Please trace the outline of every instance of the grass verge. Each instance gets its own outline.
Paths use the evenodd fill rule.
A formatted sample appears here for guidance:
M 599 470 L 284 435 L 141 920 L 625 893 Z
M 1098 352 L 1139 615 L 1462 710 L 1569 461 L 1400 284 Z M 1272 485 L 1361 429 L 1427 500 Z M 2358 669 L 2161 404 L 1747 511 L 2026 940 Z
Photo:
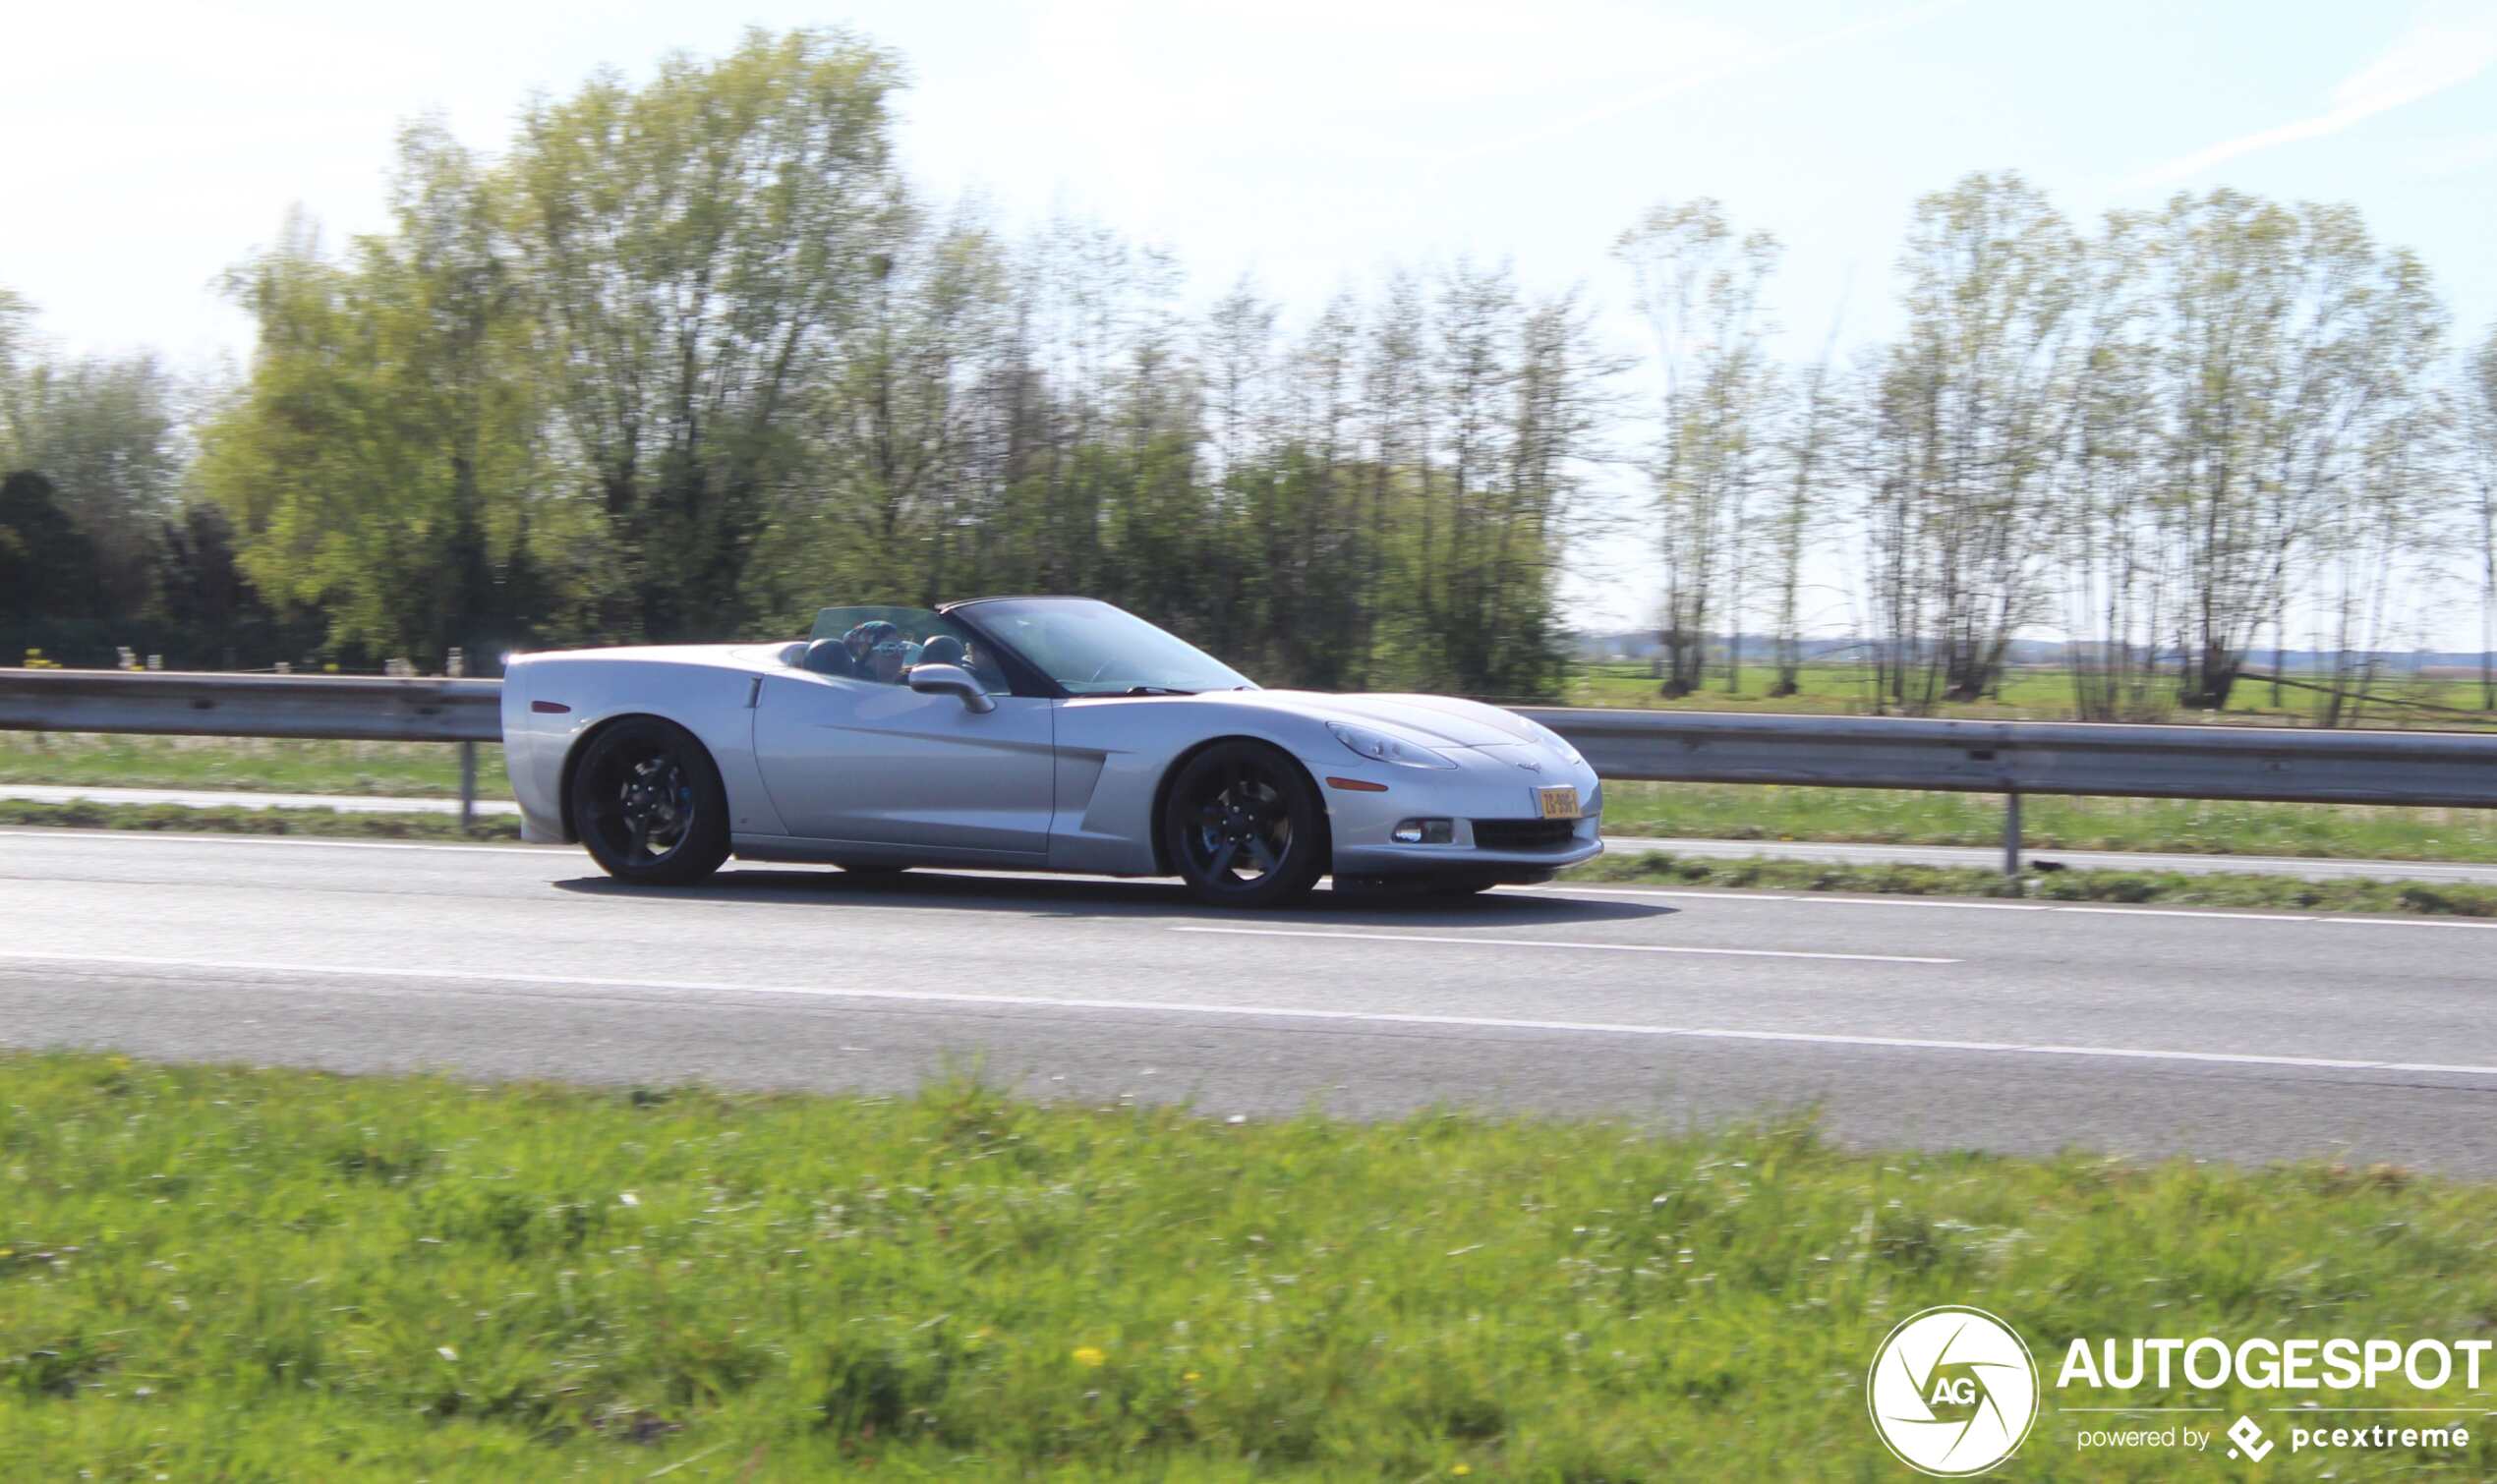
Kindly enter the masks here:
M 1164 1477 L 1674 1479 L 1893 1478 L 1864 1417 L 1863 1369 L 1892 1323 L 1938 1302 L 1984 1305 L 2024 1331 L 2049 1374 L 2068 1336 L 2205 1335 L 2485 1336 L 2497 1311 L 2497 1270 L 2485 1261 L 2497 1188 L 2317 1166 L 2267 1170 L 1840 1152 L 1799 1120 L 1670 1137 L 1616 1124 L 1427 1115 L 1367 1125 L 1315 1118 L 1229 1125 L 1169 1109 L 1032 1107 L 964 1082 L 900 1100 L 610 1091 L 139 1064 L 98 1055 L 0 1059 L 0 1465 L 11 1478 L 430 1478 Z M 2020 1477 L 2169 1476 L 2172 1455 L 2076 1455 L 2075 1418 L 2045 1413 L 2016 1465 Z M 2497 1457 L 2486 1429 L 2467 1456 L 2377 1455 L 2374 1467 L 2486 1477 Z M 2257 1414 L 2278 1393 L 2189 1398 Z M 2385 1406 L 2418 1399 L 2397 1385 L 2361 1398 Z
M 2497 917 L 2497 888 L 2437 883 L 2358 880 L 2310 881 L 2274 876 L 2076 870 L 2027 874 L 2013 882 L 1991 870 L 1912 866 L 1846 865 L 1777 860 L 1721 860 L 1653 852 L 1611 854 L 1568 873 L 1562 880 L 1791 891 L 1974 897 L 2019 896 L 2034 900 L 2273 909 L 2304 912 L 2411 914 L 2482 918 Z
M 0 732 L 0 783 L 203 789 L 390 796 L 457 796 L 459 784 L 458 748 L 445 744 L 213 737 L 177 737 L 33 732 Z M 478 784 L 481 798 L 509 798 L 501 748 L 495 744 L 479 744 Z
M 2096 850 L 2497 863 L 2497 810 L 2400 809 L 2387 807 L 2029 796 L 2022 803 L 2024 842 L 2031 850 Z M 1995 795 L 1807 787 L 1623 782 L 1604 784 L 1605 826 L 1608 834 L 1941 845 L 1999 846 L 2004 802 Z
M 167 805 L 103 804 L 86 801 L 52 803 L 0 799 L 0 826 L 271 835 L 306 835 L 433 840 L 482 839 L 518 841 L 521 822 L 514 816 L 479 816 L 469 831 L 463 832 L 455 814 L 358 813 L 325 809 L 232 807 L 198 809 Z

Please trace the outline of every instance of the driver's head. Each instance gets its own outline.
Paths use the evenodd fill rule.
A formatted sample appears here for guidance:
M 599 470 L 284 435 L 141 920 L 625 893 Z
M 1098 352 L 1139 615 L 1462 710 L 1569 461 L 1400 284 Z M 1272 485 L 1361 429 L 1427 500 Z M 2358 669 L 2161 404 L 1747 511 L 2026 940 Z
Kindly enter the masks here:
M 892 623 L 880 620 L 871 620 L 854 626 L 843 637 L 843 642 L 855 657 L 864 660 L 883 643 L 899 639 L 899 631 Z

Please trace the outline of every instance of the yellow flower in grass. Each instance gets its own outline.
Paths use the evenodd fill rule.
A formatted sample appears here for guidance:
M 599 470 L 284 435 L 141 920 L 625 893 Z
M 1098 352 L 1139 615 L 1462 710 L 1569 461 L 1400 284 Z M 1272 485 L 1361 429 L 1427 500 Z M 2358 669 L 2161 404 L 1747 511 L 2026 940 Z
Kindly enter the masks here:
M 1470 1465 L 1460 1461 L 1452 1467 L 1452 1474 L 1460 1477 L 1470 1475 L 1471 1471 Z
M 1078 1364 L 1087 1368 L 1098 1368 L 1104 1365 L 1108 1357 L 1105 1351 L 1096 1346 L 1083 1345 L 1073 1349 L 1073 1359 Z

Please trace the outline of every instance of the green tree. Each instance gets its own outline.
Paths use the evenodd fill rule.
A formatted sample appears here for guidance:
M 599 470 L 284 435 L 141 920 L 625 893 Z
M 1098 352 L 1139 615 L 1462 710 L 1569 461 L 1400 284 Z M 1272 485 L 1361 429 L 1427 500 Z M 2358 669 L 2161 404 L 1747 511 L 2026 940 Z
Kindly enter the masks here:
M 20 471 L 0 479 L 0 617 L 19 623 L 46 620 L 74 620 L 97 616 L 98 570 L 93 547 L 60 504 L 51 483 L 37 472 Z
M 203 429 L 200 485 L 236 522 L 243 568 L 264 593 L 327 614 L 330 644 L 439 664 L 452 646 L 485 654 L 531 637 L 546 615 L 513 610 L 495 570 L 551 532 L 529 519 L 541 469 L 541 363 L 535 324 L 512 263 L 494 229 L 494 188 L 473 155 L 430 123 L 404 135 L 392 188 L 393 231 L 355 240 L 340 262 L 325 258 L 308 223 L 292 222 L 278 247 L 229 277 L 229 290 L 259 320 L 259 347 L 243 393 Z
M 903 201 L 891 157 L 889 99 L 900 79 L 892 57 L 839 32 L 752 33 L 728 56 L 711 64 L 671 56 L 644 88 L 603 76 L 570 98 L 531 108 L 507 169 L 510 237 L 547 329 L 555 412 L 578 466 L 571 476 L 605 527 L 601 628 L 660 639 L 726 634 L 753 616 L 746 577 L 757 544 L 783 518 L 790 484 L 802 477 L 811 389 L 833 374 L 844 336 L 858 323 Z

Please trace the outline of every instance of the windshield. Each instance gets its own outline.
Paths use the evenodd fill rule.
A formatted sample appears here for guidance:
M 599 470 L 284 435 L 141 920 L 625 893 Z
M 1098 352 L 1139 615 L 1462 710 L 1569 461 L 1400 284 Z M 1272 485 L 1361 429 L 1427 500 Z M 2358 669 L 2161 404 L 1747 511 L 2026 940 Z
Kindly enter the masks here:
M 1108 603 L 1078 598 L 982 601 L 961 611 L 977 625 L 1019 654 L 1073 695 L 1174 694 L 1255 688 L 1247 678 L 1182 639 Z

